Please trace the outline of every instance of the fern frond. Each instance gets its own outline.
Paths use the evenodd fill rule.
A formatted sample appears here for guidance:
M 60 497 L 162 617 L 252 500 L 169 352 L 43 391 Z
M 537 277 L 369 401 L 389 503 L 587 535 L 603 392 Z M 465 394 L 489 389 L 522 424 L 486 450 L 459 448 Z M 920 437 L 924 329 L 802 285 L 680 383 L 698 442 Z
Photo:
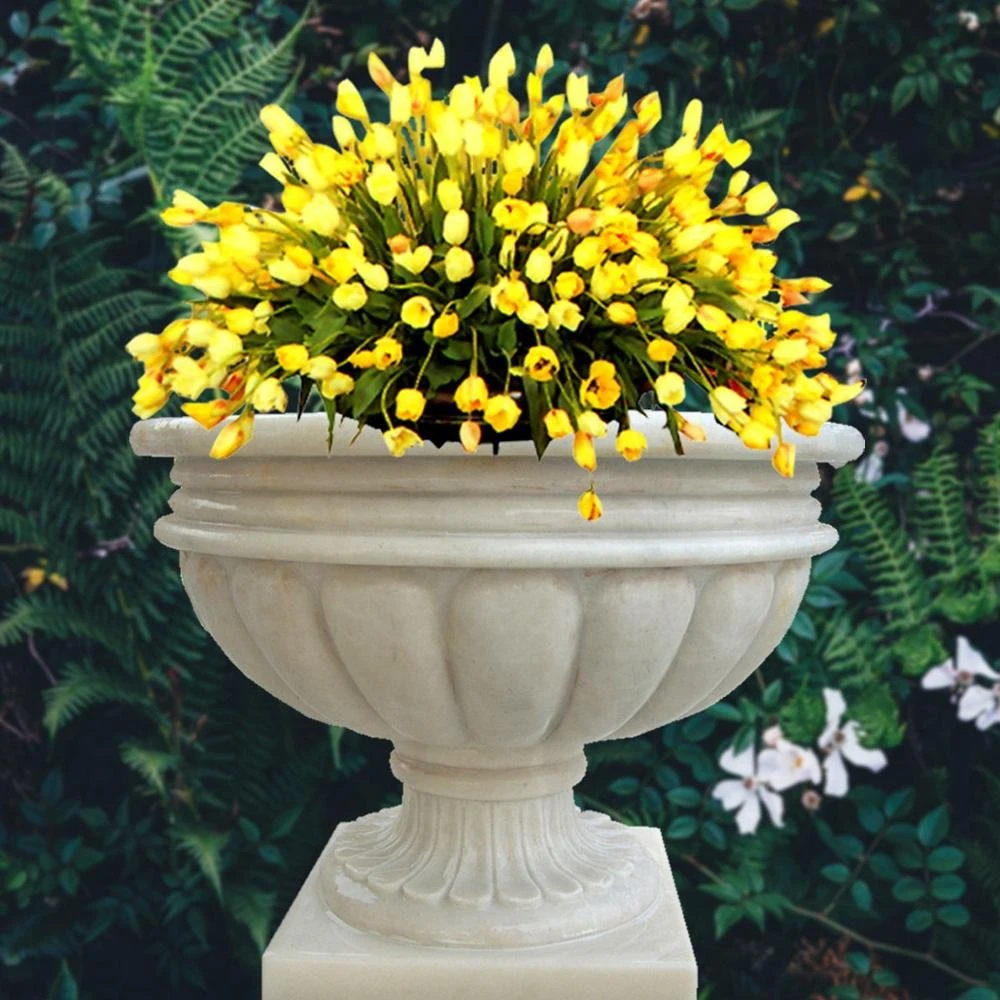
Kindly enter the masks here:
M 911 514 L 914 532 L 919 541 L 921 555 L 929 565 L 951 577 L 966 574 L 974 563 L 965 510 L 965 490 L 959 474 L 959 460 L 956 454 L 938 447 L 931 456 L 916 466 L 913 472 L 913 499 Z
M 880 608 L 894 630 L 902 630 L 919 624 L 926 617 L 929 597 L 927 581 L 910 547 L 906 535 L 882 494 L 869 484 L 859 481 L 849 467 L 837 472 L 834 484 L 834 496 L 842 532 L 860 550 Z
M 128 679 L 87 662 L 76 664 L 68 664 L 64 669 L 58 683 L 44 692 L 45 710 L 43 721 L 49 735 L 53 737 L 71 721 L 93 705 L 115 703 L 142 706 L 146 700 L 146 693 L 139 687 L 130 685 Z
M 975 473 L 973 479 L 973 491 L 978 501 L 976 515 L 987 545 L 1000 548 L 1000 414 L 980 432 L 978 443 L 974 452 Z

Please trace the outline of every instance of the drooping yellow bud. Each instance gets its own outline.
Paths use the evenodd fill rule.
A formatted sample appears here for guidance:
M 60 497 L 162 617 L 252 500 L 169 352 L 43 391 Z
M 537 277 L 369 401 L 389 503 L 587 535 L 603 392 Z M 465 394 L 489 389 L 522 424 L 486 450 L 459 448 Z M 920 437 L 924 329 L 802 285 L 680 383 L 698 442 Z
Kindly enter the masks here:
M 442 234 L 446 242 L 453 245 L 462 244 L 468 238 L 470 221 L 468 213 L 461 209 L 457 209 L 447 212 L 443 221 Z
M 377 162 L 372 168 L 366 182 L 366 187 L 369 193 L 375 201 L 384 206 L 392 204 L 396 197 L 399 187 L 398 176 L 392 166 L 385 162 Z
M 430 301 L 424 296 L 412 296 L 404 302 L 401 308 L 400 315 L 401 321 L 416 329 L 424 329 L 429 325 L 434 316 L 434 310 Z
M 221 460 L 229 457 L 245 445 L 253 437 L 254 421 L 254 412 L 250 409 L 245 409 L 243 413 L 234 421 L 224 426 L 215 439 L 209 453 L 211 458 Z
M 489 395 L 485 381 L 480 376 L 470 375 L 459 384 L 455 391 L 454 398 L 455 405 L 461 412 L 468 413 L 485 408 Z
M 403 352 L 403 344 L 392 336 L 387 335 L 377 339 L 372 349 L 374 356 L 374 366 L 380 370 L 384 370 L 397 364 L 402 360 Z
M 597 462 L 592 436 L 579 430 L 574 436 L 573 449 L 573 458 L 578 465 L 588 471 L 595 471 Z
M 627 461 L 633 462 L 640 459 L 648 446 L 647 440 L 644 434 L 633 429 L 624 429 L 618 433 L 615 443 L 616 449 Z
M 287 409 L 287 396 L 278 379 L 273 377 L 268 377 L 259 383 L 253 392 L 251 400 L 254 408 L 257 412 L 270 412 L 274 411 L 283 412 Z
M 646 349 L 648 357 L 655 362 L 667 364 L 674 358 L 677 352 L 677 348 L 674 343 L 663 338 L 657 338 L 648 343 Z
M 368 294 L 364 285 L 356 281 L 351 281 L 335 287 L 332 297 L 334 304 L 345 311 L 354 312 L 364 307 L 367 302 Z
M 477 450 L 481 440 L 481 427 L 477 422 L 470 420 L 466 420 L 461 424 L 459 435 L 461 444 L 464 451 L 471 454 Z
M 309 352 L 304 344 L 282 344 L 274 353 L 278 360 L 278 364 L 287 372 L 300 372 L 309 362 Z
M 436 192 L 439 203 L 445 212 L 451 212 L 462 208 L 462 194 L 460 186 L 455 180 L 449 178 L 443 180 L 438 184 Z
M 418 421 L 423 414 L 426 404 L 426 398 L 423 393 L 414 388 L 404 388 L 397 393 L 395 404 L 396 417 L 401 420 L 412 421 Z
M 772 458 L 772 465 L 779 474 L 786 478 L 792 478 L 794 474 L 795 458 L 795 444 L 784 442 L 778 445 Z
M 571 435 L 574 431 L 572 423 L 568 414 L 565 410 L 556 408 L 550 410 L 544 415 L 543 419 L 547 434 L 553 439 L 559 439 Z
M 603 505 L 592 486 L 581 495 L 578 501 L 578 511 L 583 518 L 588 521 L 596 521 L 603 515 Z
M 509 395 L 495 395 L 488 400 L 484 412 L 484 419 L 496 432 L 504 432 L 515 426 L 521 414 L 521 409 Z
M 637 321 L 638 317 L 635 307 L 629 303 L 620 301 L 610 303 L 606 311 L 608 319 L 614 324 L 625 326 L 634 325 Z
M 677 406 L 683 403 L 686 394 L 683 377 L 675 372 L 667 372 L 656 379 L 654 387 L 658 401 L 667 406 Z
M 577 426 L 578 430 L 592 437 L 601 438 L 607 436 L 607 424 L 598 414 L 591 410 L 586 410 L 577 415 Z
M 474 259 L 468 251 L 458 246 L 452 246 L 445 255 L 444 264 L 446 277 L 453 283 L 459 282 L 472 275 L 475 269 Z
M 400 426 L 383 431 L 383 437 L 387 447 L 394 457 L 401 457 L 406 451 L 415 446 L 421 445 L 423 441 L 416 432 L 409 428 Z
M 553 266 L 551 255 L 544 248 L 536 247 L 530 252 L 524 267 L 525 276 L 533 283 L 541 283 L 547 281 L 551 274 Z

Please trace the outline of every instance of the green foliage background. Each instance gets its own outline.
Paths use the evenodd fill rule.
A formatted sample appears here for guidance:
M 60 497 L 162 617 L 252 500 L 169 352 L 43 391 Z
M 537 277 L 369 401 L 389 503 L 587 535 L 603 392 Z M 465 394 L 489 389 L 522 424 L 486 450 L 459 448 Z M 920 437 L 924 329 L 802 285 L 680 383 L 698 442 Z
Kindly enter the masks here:
M 252 166 L 265 147 L 254 113 L 263 101 L 280 98 L 317 134 L 327 129 L 336 83 L 347 75 L 368 91 L 362 65 L 371 47 L 400 67 L 408 45 L 441 35 L 450 51 L 449 79 L 476 71 L 508 35 L 523 58 L 549 39 L 563 71 L 583 68 L 599 81 L 623 71 L 634 95 L 656 87 L 664 97 L 666 141 L 691 96 L 756 147 L 751 165 L 805 220 L 781 238 L 790 271 L 822 275 L 835 283 L 820 304 L 843 334 L 832 361 L 839 375 L 859 361 L 871 392 L 836 416 L 865 430 L 871 449 L 860 470 L 825 479 L 822 496 L 843 543 L 816 563 L 810 591 L 787 639 L 742 690 L 714 709 L 638 740 L 594 746 L 579 801 L 664 830 L 701 966 L 701 998 L 887 998 L 989 1000 L 1000 995 L 1000 781 L 996 772 L 997 734 L 959 721 L 946 693 L 921 691 L 920 674 L 953 653 L 960 633 L 996 664 L 1000 560 L 1000 424 L 994 419 L 1000 303 L 1000 10 L 989 4 L 902 0 L 404 0 L 320 2 L 309 8 L 268 0 L 65 0 L 22 4 L 0 27 L 0 880 L 0 998 L 254 997 L 260 952 L 335 823 L 397 800 L 384 745 L 304 720 L 257 690 L 224 660 L 198 626 L 178 582 L 175 556 L 150 537 L 171 489 L 162 463 L 134 460 L 127 445 L 134 368 L 120 348 L 132 333 L 159 325 L 179 308 L 177 292 L 160 276 L 187 236 L 164 232 L 153 212 L 181 185 L 206 198 L 263 198 L 268 180 Z M 807 811 L 790 791 L 785 827 L 742 837 L 711 793 L 725 745 L 745 746 L 778 720 L 791 738 L 812 742 L 823 725 L 821 688 L 840 688 L 869 745 L 886 748 L 890 765 L 878 775 L 853 769 L 851 794 Z M 25 594 L 21 572 L 34 566 L 69 579 Z M 842 200 L 861 175 L 881 197 Z M 914 442 L 921 420 L 933 434 Z

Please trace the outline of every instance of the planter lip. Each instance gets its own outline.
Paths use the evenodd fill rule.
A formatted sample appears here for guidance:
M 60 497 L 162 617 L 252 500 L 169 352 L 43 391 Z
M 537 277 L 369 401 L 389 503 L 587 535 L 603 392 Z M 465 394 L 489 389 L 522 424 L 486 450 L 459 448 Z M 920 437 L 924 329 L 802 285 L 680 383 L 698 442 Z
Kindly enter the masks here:
M 332 451 L 326 451 L 327 419 L 323 413 L 306 413 L 298 421 L 294 414 L 265 414 L 256 418 L 254 438 L 227 462 L 248 462 L 260 459 L 350 457 L 392 459 L 383 442 L 381 432 L 368 425 L 358 435 L 356 422 L 346 417 L 336 423 Z M 646 434 L 650 447 L 643 460 L 697 460 L 770 462 L 770 452 L 747 449 L 733 432 L 717 423 L 711 413 L 685 413 L 685 418 L 704 428 L 708 439 L 704 442 L 685 441 L 685 456 L 677 456 L 661 413 L 633 414 L 630 425 Z M 132 448 L 139 456 L 206 459 L 213 436 L 189 417 L 157 418 L 136 423 L 129 434 Z M 864 439 L 858 430 L 845 424 L 827 424 L 815 438 L 785 430 L 785 440 L 795 444 L 799 462 L 823 462 L 838 467 L 858 457 L 864 449 Z M 453 457 L 468 461 L 488 462 L 494 457 L 491 449 L 483 447 L 475 455 L 467 455 L 456 440 L 438 448 L 430 444 L 410 450 L 405 459 Z M 529 441 L 512 441 L 500 445 L 500 457 L 535 457 L 534 445 Z M 618 457 L 613 443 L 618 422 L 610 422 L 608 436 L 594 441 L 598 457 Z M 543 458 L 572 461 L 570 438 L 551 442 Z

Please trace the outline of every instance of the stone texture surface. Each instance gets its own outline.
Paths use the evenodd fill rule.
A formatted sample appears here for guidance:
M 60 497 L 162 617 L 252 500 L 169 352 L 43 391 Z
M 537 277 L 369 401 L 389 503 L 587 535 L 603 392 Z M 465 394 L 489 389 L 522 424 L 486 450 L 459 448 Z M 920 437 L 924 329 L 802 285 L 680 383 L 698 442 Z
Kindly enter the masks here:
M 615 930 L 559 944 L 503 950 L 426 947 L 363 933 L 338 920 L 326 909 L 320 887 L 320 874 L 326 853 L 310 875 L 266 951 L 263 962 L 263 1000 L 523 1000 L 695 1000 L 697 976 L 695 960 L 659 831 L 634 828 L 627 835 L 655 861 L 663 889 L 653 907 L 630 923 Z

